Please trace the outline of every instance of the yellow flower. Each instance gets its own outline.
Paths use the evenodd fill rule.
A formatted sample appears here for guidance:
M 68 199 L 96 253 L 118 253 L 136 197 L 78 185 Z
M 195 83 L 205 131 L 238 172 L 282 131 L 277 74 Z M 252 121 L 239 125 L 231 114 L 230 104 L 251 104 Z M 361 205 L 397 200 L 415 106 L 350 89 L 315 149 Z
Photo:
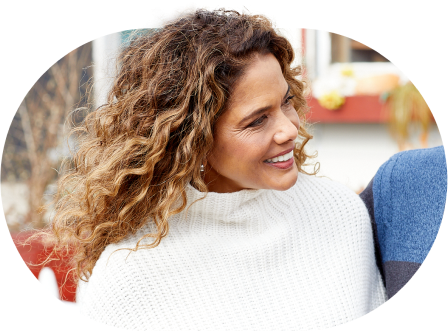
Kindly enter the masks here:
M 341 75 L 344 76 L 349 77 L 353 77 L 354 75 L 354 71 L 352 67 L 347 66 L 347 67 L 342 68 L 341 71 Z
M 345 98 L 335 91 L 322 95 L 318 100 L 319 104 L 323 107 L 330 110 L 335 110 L 341 107 L 345 102 Z

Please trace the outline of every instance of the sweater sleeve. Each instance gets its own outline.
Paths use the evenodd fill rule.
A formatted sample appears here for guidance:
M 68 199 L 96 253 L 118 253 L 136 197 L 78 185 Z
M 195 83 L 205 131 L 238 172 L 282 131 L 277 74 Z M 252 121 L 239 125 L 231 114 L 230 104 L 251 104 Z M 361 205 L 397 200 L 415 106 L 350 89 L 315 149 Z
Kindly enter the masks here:
M 443 146 L 435 148 L 415 150 L 398 153 L 381 166 L 374 178 L 372 190 L 373 191 L 374 217 L 377 227 L 378 239 L 385 279 L 387 293 L 390 298 L 397 293 L 410 279 L 415 273 L 423 262 L 430 250 L 435 239 L 442 219 L 446 201 L 447 179 L 446 161 Z

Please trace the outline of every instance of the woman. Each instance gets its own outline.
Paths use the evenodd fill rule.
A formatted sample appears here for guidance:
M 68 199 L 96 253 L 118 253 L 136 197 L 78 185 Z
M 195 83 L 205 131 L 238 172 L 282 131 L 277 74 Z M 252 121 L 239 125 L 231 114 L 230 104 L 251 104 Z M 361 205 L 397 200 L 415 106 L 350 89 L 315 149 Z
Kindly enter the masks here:
M 211 12 L 200 10 L 176 20 L 151 34 L 135 39 L 119 58 L 120 69 L 106 104 L 88 116 L 84 126 L 85 135 L 74 158 L 74 168 L 59 183 L 60 195 L 52 230 L 61 243 L 75 243 L 77 276 L 81 279 L 77 299 L 83 314 L 112 326 L 138 330 L 162 329 L 215 330 L 304 330 L 334 326 L 364 315 L 386 301 L 384 290 L 375 262 L 371 228 L 367 211 L 360 199 L 341 185 L 305 174 L 303 166 L 308 157 L 303 148 L 311 136 L 307 133 L 304 122 L 306 107 L 303 82 L 297 78 L 301 71 L 290 67 L 294 56 L 290 42 L 276 33 L 266 18 L 222 10 Z

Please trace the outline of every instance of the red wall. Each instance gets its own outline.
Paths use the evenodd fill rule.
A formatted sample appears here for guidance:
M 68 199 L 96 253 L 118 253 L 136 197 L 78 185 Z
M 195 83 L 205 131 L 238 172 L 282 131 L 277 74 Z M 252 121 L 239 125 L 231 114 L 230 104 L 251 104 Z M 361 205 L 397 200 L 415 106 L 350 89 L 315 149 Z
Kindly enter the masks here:
M 379 96 L 373 96 L 362 95 L 356 96 L 346 97 L 344 105 L 340 109 L 334 110 L 329 110 L 321 106 L 314 97 L 307 101 L 310 108 L 310 111 L 307 117 L 309 122 L 332 123 L 379 123 L 386 122 L 388 118 L 386 110 L 380 100 Z

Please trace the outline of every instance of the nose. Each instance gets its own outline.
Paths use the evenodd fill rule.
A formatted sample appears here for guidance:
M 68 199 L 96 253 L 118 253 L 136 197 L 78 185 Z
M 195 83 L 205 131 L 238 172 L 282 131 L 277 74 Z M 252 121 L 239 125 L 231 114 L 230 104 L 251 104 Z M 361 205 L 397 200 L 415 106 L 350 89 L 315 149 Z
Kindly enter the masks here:
M 298 135 L 299 123 L 295 124 L 294 123 L 293 121 L 283 114 L 282 113 L 281 118 L 278 122 L 275 134 L 274 135 L 274 141 L 279 145 L 281 145 L 288 142 L 289 141 L 294 141 L 297 137 Z

